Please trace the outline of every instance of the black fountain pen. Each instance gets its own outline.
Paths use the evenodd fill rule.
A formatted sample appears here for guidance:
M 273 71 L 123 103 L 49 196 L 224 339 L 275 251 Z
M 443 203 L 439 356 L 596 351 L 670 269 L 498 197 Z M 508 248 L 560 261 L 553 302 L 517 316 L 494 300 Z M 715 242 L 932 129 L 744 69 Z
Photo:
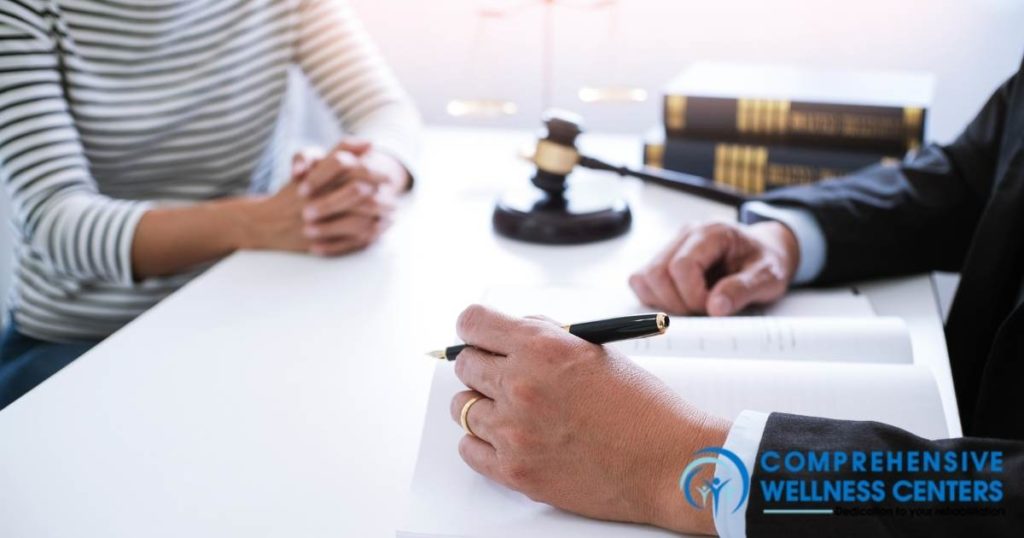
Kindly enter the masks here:
M 624 340 L 648 337 L 663 334 L 668 328 L 671 320 L 665 313 L 649 313 L 567 325 L 562 327 L 571 334 L 589 342 L 599 345 Z M 438 359 L 454 361 L 460 352 L 471 345 L 461 344 L 449 347 L 442 351 L 434 351 L 427 354 Z

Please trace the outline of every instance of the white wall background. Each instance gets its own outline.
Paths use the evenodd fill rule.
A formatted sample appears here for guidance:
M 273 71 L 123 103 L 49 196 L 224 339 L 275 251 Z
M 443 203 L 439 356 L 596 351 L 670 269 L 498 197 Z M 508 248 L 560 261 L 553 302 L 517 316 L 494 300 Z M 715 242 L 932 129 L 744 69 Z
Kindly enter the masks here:
M 563 7 L 554 9 L 555 104 L 585 114 L 590 131 L 642 132 L 658 120 L 658 99 L 639 105 L 582 105 L 575 94 L 582 84 L 623 84 L 647 88 L 655 97 L 662 84 L 691 62 L 705 60 L 777 63 L 811 67 L 924 71 L 937 75 L 937 91 L 929 126 L 930 139 L 949 140 L 968 121 L 991 91 L 1019 66 L 1024 50 L 1024 3 L 1020 0 L 864 0 L 840 2 L 824 0 L 621 0 L 612 11 L 578 11 Z M 350 0 L 429 122 L 536 128 L 540 112 L 542 9 L 529 8 L 512 18 L 480 24 L 479 6 L 505 7 L 522 4 L 522 0 Z M 515 100 L 521 106 L 519 115 L 498 121 L 456 120 L 446 115 L 445 104 L 453 97 L 497 97 Z M 1 226 L 0 241 L 0 298 L 6 297 L 11 259 L 9 229 Z M 0 222 L 9 220 L 6 200 L 0 200 Z
M 554 7 L 557 104 L 584 113 L 590 129 L 640 133 L 657 122 L 657 99 L 641 105 L 582 105 L 574 94 L 581 84 L 629 84 L 649 89 L 656 95 L 661 85 L 692 62 L 702 60 L 778 63 L 812 67 L 925 71 L 937 75 L 937 90 L 930 130 L 933 139 L 946 140 L 955 135 L 994 87 L 1016 70 L 1024 53 L 1024 3 L 1020 0 L 864 0 L 850 1 L 810 0 L 621 0 L 613 11 L 583 11 Z M 467 95 L 513 98 L 522 106 L 519 116 L 498 122 L 462 122 L 535 127 L 539 113 L 543 0 L 350 0 L 431 123 L 456 123 L 443 112 L 449 98 Z M 519 5 L 525 1 L 539 4 L 513 17 L 480 25 L 478 7 Z M 617 31 L 609 32 L 609 20 L 614 20 Z M 565 0 L 577 4 L 594 0 Z

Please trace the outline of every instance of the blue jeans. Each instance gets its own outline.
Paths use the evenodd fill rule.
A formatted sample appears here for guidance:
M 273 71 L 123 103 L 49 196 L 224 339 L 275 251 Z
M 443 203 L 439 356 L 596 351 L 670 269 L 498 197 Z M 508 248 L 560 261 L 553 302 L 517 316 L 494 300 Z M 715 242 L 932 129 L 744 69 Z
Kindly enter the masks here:
M 0 338 L 0 409 L 2 409 L 45 380 L 94 346 L 98 342 L 85 342 L 65 344 L 43 341 L 21 334 L 12 320 Z

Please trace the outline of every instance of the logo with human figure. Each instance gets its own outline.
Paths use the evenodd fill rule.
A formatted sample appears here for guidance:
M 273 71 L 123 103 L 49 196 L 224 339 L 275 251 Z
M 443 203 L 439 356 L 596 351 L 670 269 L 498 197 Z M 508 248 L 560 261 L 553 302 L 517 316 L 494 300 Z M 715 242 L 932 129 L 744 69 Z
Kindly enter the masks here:
M 727 504 L 726 509 L 732 508 L 730 513 L 735 513 L 741 509 L 748 498 L 750 485 L 749 473 L 741 459 L 734 453 L 724 448 L 706 447 L 693 453 L 696 458 L 687 465 L 680 478 L 679 487 L 688 503 L 696 509 L 703 510 L 710 505 L 714 514 L 718 514 L 720 505 Z M 708 478 L 705 473 L 703 479 L 699 476 L 707 465 L 712 467 L 714 474 Z

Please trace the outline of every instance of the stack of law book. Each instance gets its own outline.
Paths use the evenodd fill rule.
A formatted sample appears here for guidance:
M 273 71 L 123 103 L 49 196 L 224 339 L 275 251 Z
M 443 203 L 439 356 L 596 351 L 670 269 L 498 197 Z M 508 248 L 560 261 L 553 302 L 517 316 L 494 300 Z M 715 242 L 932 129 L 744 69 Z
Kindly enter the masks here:
M 933 77 L 926 74 L 809 70 L 788 67 L 711 63 L 697 63 L 670 82 L 664 91 L 662 124 L 647 134 L 644 147 L 644 165 L 713 178 L 715 182 L 751 195 L 776 188 L 811 183 L 884 162 L 895 163 L 922 144 L 934 84 Z

